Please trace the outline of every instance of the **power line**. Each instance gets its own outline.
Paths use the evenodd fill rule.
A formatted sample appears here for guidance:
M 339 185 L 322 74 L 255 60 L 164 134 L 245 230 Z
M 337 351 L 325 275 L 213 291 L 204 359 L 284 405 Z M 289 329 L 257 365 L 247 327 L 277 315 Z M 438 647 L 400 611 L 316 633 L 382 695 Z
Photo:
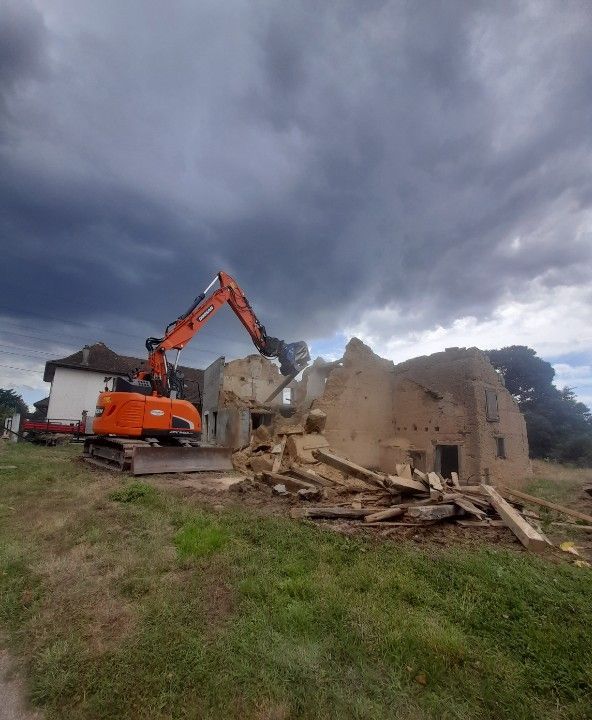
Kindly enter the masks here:
M 29 315 L 43 319 L 74 325 L 81 327 L 85 327 L 106 332 L 114 333 L 128 337 L 134 337 L 143 340 L 147 339 L 141 335 L 112 328 L 108 328 L 90 323 L 85 323 L 73 320 L 38 313 L 31 311 L 25 310 L 4 305 L 0 305 L 0 309 L 14 313 L 20 313 L 24 315 Z M 226 336 L 222 336 L 212 332 L 208 329 L 208 333 L 211 337 L 243 346 L 250 347 L 248 343 Z M 215 354 L 215 351 L 203 351 Z
M 0 344 L 0 348 L 5 348 L 8 350 L 23 350 L 44 355 L 45 356 L 50 356 L 54 353 L 34 348 L 31 348 L 23 346 L 13 345 L 8 345 Z M 18 354 L 16 353 L 9 353 L 12 354 Z
M 0 364 L 0 367 L 7 368 L 11 369 L 28 373 L 34 372 L 34 369 L 30 368 L 24 368 L 13 366 L 2 364 Z

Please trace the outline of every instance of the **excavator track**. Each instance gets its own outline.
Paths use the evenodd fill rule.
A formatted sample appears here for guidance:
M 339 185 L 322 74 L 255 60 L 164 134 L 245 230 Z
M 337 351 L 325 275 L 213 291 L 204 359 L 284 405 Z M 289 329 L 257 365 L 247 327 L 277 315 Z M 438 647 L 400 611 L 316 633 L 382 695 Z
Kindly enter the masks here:
M 144 440 L 113 437 L 93 436 L 85 440 L 83 455 L 85 461 L 97 466 L 116 471 L 129 472 L 133 475 L 217 471 L 233 470 L 230 448 L 203 445 L 198 442 L 184 439 L 177 444 L 162 445 Z

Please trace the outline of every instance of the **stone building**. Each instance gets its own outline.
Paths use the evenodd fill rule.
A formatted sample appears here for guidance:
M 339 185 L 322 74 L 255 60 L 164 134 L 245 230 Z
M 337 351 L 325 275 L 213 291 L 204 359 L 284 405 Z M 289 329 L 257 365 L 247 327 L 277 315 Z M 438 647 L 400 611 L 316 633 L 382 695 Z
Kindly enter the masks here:
M 325 434 L 332 450 L 366 467 L 394 473 L 396 464 L 411 461 L 419 470 L 440 472 L 445 477 L 456 471 L 462 483 L 473 484 L 484 480 L 509 484 L 530 474 L 525 421 L 514 400 L 483 352 L 475 348 L 451 348 L 443 352 L 416 358 L 397 365 L 376 355 L 357 338 L 349 342 L 342 360 L 328 363 L 319 358 L 304 372 L 300 381 L 293 381 L 283 392 L 268 402 L 269 396 L 283 379 L 276 364 L 257 354 L 226 363 L 221 357 L 204 370 L 203 409 L 203 439 L 236 449 L 247 445 L 252 431 L 262 424 L 270 424 L 276 413 L 299 420 L 311 406 L 323 410 L 327 416 Z
M 530 474 L 525 420 L 513 398 L 483 352 L 477 349 L 451 348 L 436 354 L 416 358 L 397 365 L 376 355 L 355 337 L 348 345 L 342 363 L 330 371 L 322 393 L 312 404 L 327 413 L 326 436 L 334 450 L 367 467 L 393 472 L 396 464 L 410 458 L 418 469 L 439 472 L 448 477 L 453 470 L 459 474 L 462 483 L 473 484 L 485 480 L 500 483 L 510 483 Z

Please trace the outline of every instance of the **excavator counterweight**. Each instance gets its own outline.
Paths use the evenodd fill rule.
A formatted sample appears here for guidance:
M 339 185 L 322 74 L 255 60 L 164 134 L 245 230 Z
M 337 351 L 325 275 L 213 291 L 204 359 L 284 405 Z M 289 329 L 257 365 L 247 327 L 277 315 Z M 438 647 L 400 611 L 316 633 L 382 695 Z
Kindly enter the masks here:
M 232 469 L 231 449 L 201 442 L 201 417 L 193 404 L 183 399 L 183 379 L 178 369 L 179 353 L 224 304 L 228 303 L 250 335 L 261 355 L 279 360 L 281 373 L 287 377 L 280 389 L 309 364 L 310 357 L 307 345 L 302 341 L 290 343 L 268 336 L 236 281 L 226 273 L 219 272 L 213 282 L 193 302 L 187 311 L 168 325 L 162 338 L 151 337 L 146 340 L 149 368 L 137 371 L 128 378 L 114 378 L 112 390 L 100 393 L 93 425 L 94 435 L 85 441 L 84 456 L 88 461 L 101 466 L 139 474 Z M 165 353 L 175 349 L 177 354 L 173 364 L 169 363 Z M 221 286 L 208 295 L 217 278 Z

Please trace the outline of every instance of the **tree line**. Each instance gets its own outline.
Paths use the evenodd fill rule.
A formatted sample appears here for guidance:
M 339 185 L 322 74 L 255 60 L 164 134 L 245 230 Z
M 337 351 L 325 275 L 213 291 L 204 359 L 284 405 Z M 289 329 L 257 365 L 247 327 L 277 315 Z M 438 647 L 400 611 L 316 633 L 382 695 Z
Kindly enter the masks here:
M 553 384 L 555 371 L 550 363 L 537 356 L 537 352 L 530 347 L 516 345 L 486 352 L 493 366 L 503 375 L 506 387 L 516 400 L 525 417 L 531 457 L 551 459 L 580 466 L 592 466 L 592 413 L 584 403 L 577 401 L 573 388 L 567 387 L 559 389 Z

